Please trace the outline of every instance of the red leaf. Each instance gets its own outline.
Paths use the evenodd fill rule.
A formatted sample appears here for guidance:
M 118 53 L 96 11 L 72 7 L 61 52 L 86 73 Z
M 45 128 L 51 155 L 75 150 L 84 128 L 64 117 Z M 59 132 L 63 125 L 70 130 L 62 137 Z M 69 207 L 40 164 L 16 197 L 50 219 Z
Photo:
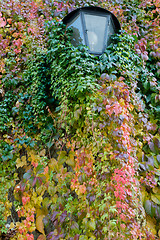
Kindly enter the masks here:
M 0 18 L 0 27 L 4 27 L 6 25 L 6 21 L 5 18 Z

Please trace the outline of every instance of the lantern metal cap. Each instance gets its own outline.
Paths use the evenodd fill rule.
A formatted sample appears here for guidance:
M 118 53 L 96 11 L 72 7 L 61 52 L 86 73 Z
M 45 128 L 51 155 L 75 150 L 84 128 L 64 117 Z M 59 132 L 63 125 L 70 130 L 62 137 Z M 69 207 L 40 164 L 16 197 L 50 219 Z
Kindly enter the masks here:
M 120 24 L 118 20 L 113 13 L 103 8 L 94 6 L 85 6 L 87 7 L 78 8 L 69 13 L 68 15 L 63 18 L 63 23 L 67 25 L 70 21 L 80 13 L 80 11 L 86 11 L 84 10 L 89 11 L 95 13 L 99 13 L 110 14 L 112 16 L 117 32 L 118 33 L 121 28 Z

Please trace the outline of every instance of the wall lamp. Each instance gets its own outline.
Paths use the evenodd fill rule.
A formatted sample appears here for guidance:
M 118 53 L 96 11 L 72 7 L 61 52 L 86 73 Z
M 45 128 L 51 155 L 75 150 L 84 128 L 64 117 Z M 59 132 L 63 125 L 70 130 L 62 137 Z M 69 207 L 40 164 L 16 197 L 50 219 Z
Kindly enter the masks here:
M 66 16 L 64 17 L 63 22 L 65 24 L 69 27 L 73 29 L 73 33 L 72 37 L 71 42 L 74 46 L 77 46 L 82 44 L 88 46 L 89 52 L 91 54 L 96 55 L 100 55 L 104 52 L 106 48 L 111 42 L 111 36 L 114 34 L 119 32 L 121 28 L 118 19 L 109 11 L 105 9 L 99 7 L 89 6 L 90 7 L 85 7 L 79 8 L 71 12 Z

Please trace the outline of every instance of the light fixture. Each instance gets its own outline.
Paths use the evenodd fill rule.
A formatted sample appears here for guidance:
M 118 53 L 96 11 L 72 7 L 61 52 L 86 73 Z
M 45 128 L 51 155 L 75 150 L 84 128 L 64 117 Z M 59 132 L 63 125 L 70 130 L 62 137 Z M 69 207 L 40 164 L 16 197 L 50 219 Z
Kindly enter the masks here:
M 63 23 L 67 25 L 67 27 L 71 27 L 73 30 L 72 41 L 71 41 L 74 46 L 77 46 L 81 44 L 88 46 L 89 50 L 89 53 L 96 55 L 100 55 L 104 52 L 106 47 L 111 43 L 111 35 L 118 33 L 121 28 L 118 19 L 109 11 L 105 9 L 99 7 L 89 6 L 91 7 L 87 7 L 79 8 L 71 12 L 63 19 Z

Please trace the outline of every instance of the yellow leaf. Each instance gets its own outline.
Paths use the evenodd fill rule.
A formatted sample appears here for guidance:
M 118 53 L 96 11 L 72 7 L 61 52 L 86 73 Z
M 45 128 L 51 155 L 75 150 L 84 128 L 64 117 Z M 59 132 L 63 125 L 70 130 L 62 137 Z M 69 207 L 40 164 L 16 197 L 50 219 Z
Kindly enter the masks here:
M 7 9 L 9 10 L 6 10 L 7 15 L 10 16 L 11 14 L 11 10 Z
M 42 196 L 33 197 L 32 195 L 32 201 L 34 201 L 34 204 L 39 207 L 41 207 L 41 204 L 43 200 Z
M 24 162 L 26 161 L 26 156 L 22 156 L 21 160 Z
M 29 150 L 31 151 L 28 151 L 29 156 L 30 154 L 31 161 L 35 161 L 37 159 L 36 152 L 33 150 Z
M 13 229 L 15 226 L 13 222 L 11 222 L 10 227 L 10 229 Z
M 89 240 L 95 240 L 96 238 L 94 235 L 90 237 Z
M 88 237 L 84 235 L 81 235 L 79 239 L 80 240 L 88 240 Z
M 151 197 L 152 201 L 156 203 L 156 204 L 160 204 L 160 200 L 159 199 L 160 195 L 153 194 L 155 195 L 151 194 Z
M 50 201 L 48 197 L 46 197 L 43 199 L 42 206 L 43 204 L 44 214 L 46 211 L 46 216 L 48 213 L 48 207 L 51 201 Z
M 39 154 L 39 155 L 44 157 L 46 153 L 46 150 L 44 148 Z
M 39 188 L 38 186 L 36 190 L 37 194 L 42 196 L 44 193 L 46 189 L 45 188 L 42 184 Z
M 38 231 L 44 235 L 45 235 L 44 229 L 43 218 L 45 217 L 44 213 L 43 215 L 40 215 L 36 217 L 36 227 Z
M 157 231 L 156 230 L 156 220 L 155 219 L 150 217 L 150 216 L 147 215 L 146 222 L 147 222 L 147 226 L 154 235 L 156 235 Z
M 119 103 L 122 105 L 120 106 L 125 106 L 125 103 L 123 99 L 121 98 L 119 101 Z
M 145 199 L 148 194 L 144 187 L 140 188 L 142 189 L 141 192 L 141 197 L 143 203 Z
M 52 158 L 49 164 L 49 168 L 53 171 L 57 171 L 58 169 L 58 164 L 56 160 L 57 159 Z
M 37 217 L 40 216 L 44 215 L 45 217 L 48 213 L 48 209 L 47 212 L 45 208 L 40 208 L 42 209 L 37 209 Z
M 155 187 L 151 190 L 156 194 L 160 194 L 160 190 L 159 187 Z
M 26 158 L 26 156 L 22 156 L 21 160 L 20 158 L 17 158 L 16 163 L 17 168 L 22 167 L 26 165 L 27 165 Z
M 32 232 L 36 230 L 35 224 L 33 225 L 31 225 L 29 229 L 30 232 Z
M 54 196 L 55 192 L 56 194 L 57 188 L 57 187 L 52 184 L 53 185 L 49 185 L 48 190 L 49 194 L 52 196 Z
M 57 202 L 58 196 L 56 193 L 51 199 L 53 204 L 55 204 Z
M 68 157 L 67 158 L 66 162 L 69 166 L 74 167 L 75 166 L 74 153 L 72 152 L 70 152 Z
M 27 145 L 25 143 L 23 144 L 24 148 L 27 148 Z
M 96 224 L 94 219 L 93 219 L 89 221 L 88 224 L 89 229 L 93 231 L 96 229 Z

